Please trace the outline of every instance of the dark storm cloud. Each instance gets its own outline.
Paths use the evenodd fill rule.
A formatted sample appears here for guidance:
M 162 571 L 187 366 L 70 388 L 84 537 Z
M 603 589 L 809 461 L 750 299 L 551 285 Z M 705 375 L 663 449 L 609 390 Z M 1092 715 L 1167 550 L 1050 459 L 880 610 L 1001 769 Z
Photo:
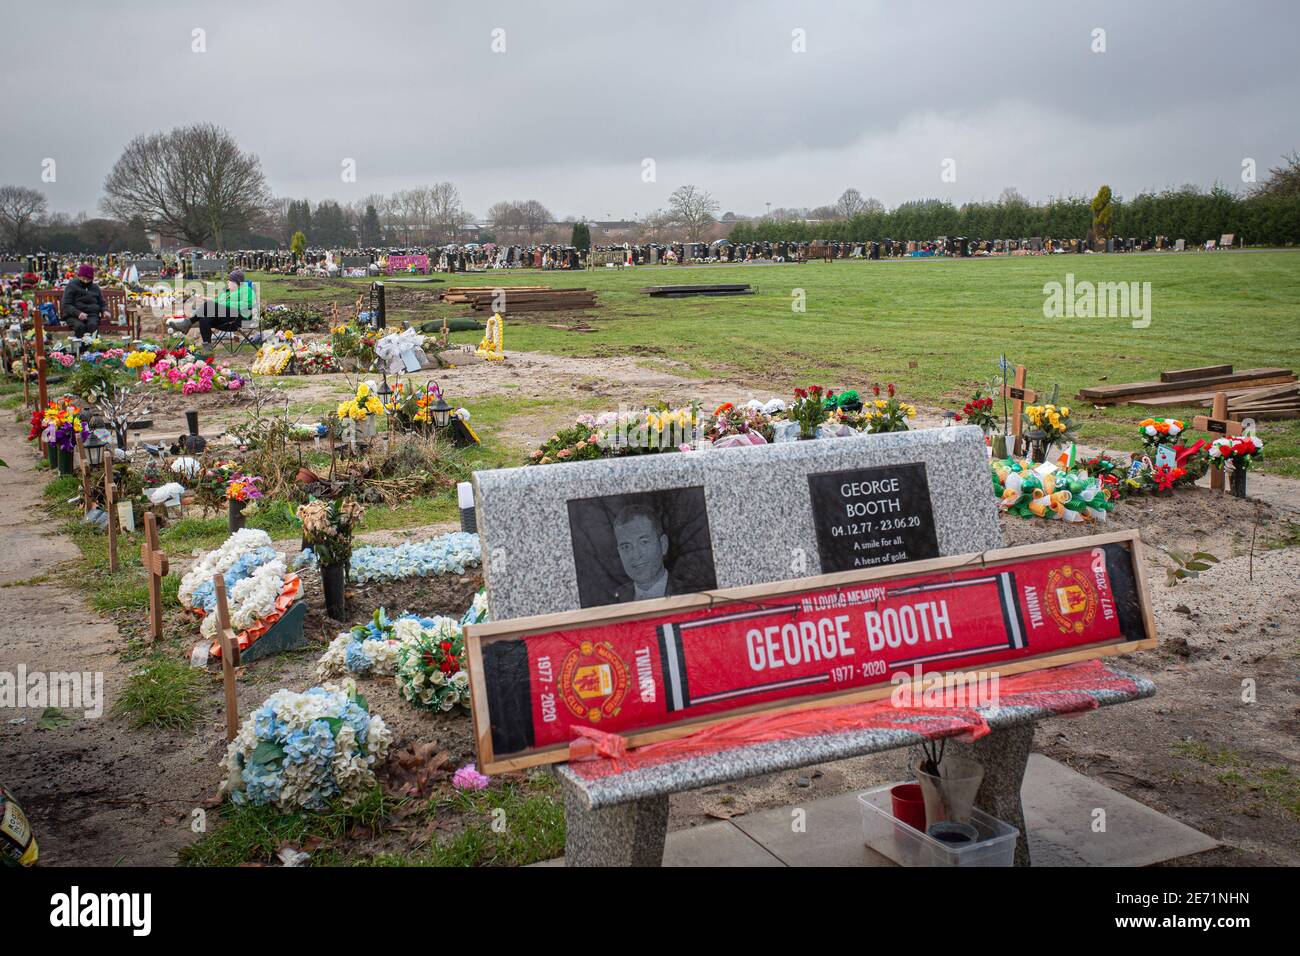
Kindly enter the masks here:
M 1239 187 L 1242 159 L 1256 158 L 1261 173 L 1300 144 L 1294 105 L 1300 94 L 1294 47 L 1300 15 L 1294 2 L 1053 4 L 757 3 L 359 3 L 146 2 L 46 3 L 8 11 L 6 56 L 1 62 L 0 180 L 43 188 L 55 210 L 94 212 L 104 177 L 127 140 L 140 133 L 203 120 L 224 125 L 261 158 L 276 194 L 348 200 L 421 183 L 451 179 L 478 215 L 499 198 L 540 197 L 557 214 L 628 216 L 660 207 L 675 186 L 695 181 L 737 212 L 828 203 L 849 185 L 891 204 L 914 197 L 991 198 L 1013 184 L 1029 197 L 1090 192 L 1105 179 L 1121 194 L 1191 182 Z M 57 162 L 57 182 L 41 183 L 41 161 Z M 343 159 L 356 159 L 357 182 L 339 179 Z M 1106 30 L 1106 53 L 1091 52 L 1093 28 Z M 940 181 L 943 159 L 956 160 L 957 181 Z M 656 160 L 657 181 L 641 182 L 644 158 Z M 206 53 L 192 52 L 194 29 L 206 31 Z M 490 49 L 495 28 L 504 29 L 505 53 Z M 791 50 L 796 28 L 806 35 L 806 53 Z

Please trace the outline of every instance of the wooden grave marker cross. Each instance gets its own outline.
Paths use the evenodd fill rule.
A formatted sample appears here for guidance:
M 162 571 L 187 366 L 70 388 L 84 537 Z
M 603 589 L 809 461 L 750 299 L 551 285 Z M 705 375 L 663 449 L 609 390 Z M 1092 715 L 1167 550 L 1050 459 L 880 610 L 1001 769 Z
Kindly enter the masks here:
M 74 430 L 74 437 L 80 468 L 80 479 L 82 496 L 83 514 L 88 514 L 91 509 L 91 500 L 90 489 L 91 481 L 85 448 L 80 432 Z
M 1193 427 L 1198 430 L 1205 431 L 1217 436 L 1238 437 L 1243 433 L 1242 423 L 1228 419 L 1228 400 L 1225 391 L 1215 392 L 1211 416 L 1198 415 L 1193 420 Z M 1211 468 L 1210 486 L 1212 490 L 1224 491 L 1224 468 Z
M 1003 384 L 1001 391 L 1002 397 L 1012 399 L 1011 423 L 1013 435 L 1015 439 L 1013 452 L 1018 455 L 1023 454 L 1022 443 L 1023 417 L 1023 411 L 1025 403 L 1032 403 L 1037 400 L 1037 394 L 1034 390 L 1026 388 L 1026 367 L 1018 364 L 1015 368 L 1014 384 Z
M 236 691 L 235 670 L 239 665 L 240 650 L 237 636 L 231 627 L 227 598 L 223 574 L 218 573 L 213 576 L 216 601 L 215 612 L 217 616 L 217 639 L 221 651 L 223 682 L 225 696 L 227 740 L 233 740 L 239 731 L 239 717 Z
M 119 563 L 117 547 L 117 536 L 115 486 L 113 479 L 113 462 L 111 452 L 105 448 L 104 463 L 104 507 L 107 519 L 108 550 L 110 573 L 117 573 L 119 569 Z M 161 610 L 161 598 L 158 606 Z
M 38 399 L 39 407 L 43 410 L 48 407 L 48 391 L 46 377 L 46 361 L 44 351 L 43 315 L 37 308 L 33 314 L 34 348 L 34 360 L 37 374 L 38 386 Z
M 162 578 L 169 573 L 169 566 L 166 554 L 159 547 L 156 516 L 147 511 L 144 516 L 144 540 L 141 545 L 141 560 L 149 578 L 150 621 L 149 638 L 151 643 L 160 640 L 162 636 Z

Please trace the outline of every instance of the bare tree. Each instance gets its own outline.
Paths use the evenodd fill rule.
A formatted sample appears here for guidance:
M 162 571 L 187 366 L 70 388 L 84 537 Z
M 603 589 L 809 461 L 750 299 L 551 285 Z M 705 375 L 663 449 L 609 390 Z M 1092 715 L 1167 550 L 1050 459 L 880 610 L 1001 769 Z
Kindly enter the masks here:
M 463 209 L 459 192 L 456 186 L 449 182 L 439 182 L 428 189 L 431 223 L 441 241 L 453 240 L 458 232 L 469 220 L 468 213 Z
M 511 201 L 501 201 L 493 204 L 488 210 L 487 217 L 492 223 L 494 229 L 500 238 L 518 238 L 522 228 L 522 216 L 518 203 Z
M 660 209 L 656 209 L 646 214 L 640 219 L 636 233 L 637 241 L 660 241 L 671 238 L 675 219 L 673 213 Z
M 848 188 L 843 192 L 834 205 L 835 213 L 842 218 L 850 218 L 863 210 L 864 200 L 860 192 L 855 188 Z
M 46 213 L 47 203 L 45 196 L 38 191 L 27 187 L 6 185 L 0 188 L 0 244 L 22 254 L 29 251 L 36 237 L 35 226 L 38 219 Z
M 542 231 L 554 218 L 550 210 L 538 200 L 530 199 L 519 204 L 523 227 L 526 231 L 530 240 L 538 233 Z
M 686 230 L 685 239 L 696 240 L 707 225 L 712 223 L 721 204 L 709 193 L 689 184 L 676 189 L 669 198 L 670 209 L 675 218 Z
M 221 246 L 225 235 L 260 224 L 270 203 L 267 185 L 257 155 L 243 152 L 230 132 L 211 124 L 200 124 L 136 137 L 127 146 L 106 179 L 102 209 L 124 221 L 137 216 L 155 228 L 198 245 Z

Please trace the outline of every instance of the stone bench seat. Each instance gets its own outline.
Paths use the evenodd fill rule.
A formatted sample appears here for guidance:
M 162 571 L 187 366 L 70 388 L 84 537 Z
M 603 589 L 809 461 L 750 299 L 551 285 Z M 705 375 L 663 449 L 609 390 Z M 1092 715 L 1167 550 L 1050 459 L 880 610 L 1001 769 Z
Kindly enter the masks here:
M 1098 659 L 1001 679 L 998 706 L 969 709 L 895 708 L 888 699 L 778 715 L 758 714 L 720 723 L 686 738 L 638 748 L 623 758 L 574 761 L 555 767 L 564 789 L 567 830 L 565 862 L 572 866 L 658 866 L 662 863 L 671 794 L 775 772 L 920 745 L 926 739 L 950 738 L 947 750 L 982 763 L 986 773 L 975 803 L 980 809 L 1022 830 L 1016 853 L 1016 865 L 1030 864 L 1020 794 L 1036 721 L 1052 717 L 1082 714 L 1094 709 L 1154 696 L 1155 684 Z

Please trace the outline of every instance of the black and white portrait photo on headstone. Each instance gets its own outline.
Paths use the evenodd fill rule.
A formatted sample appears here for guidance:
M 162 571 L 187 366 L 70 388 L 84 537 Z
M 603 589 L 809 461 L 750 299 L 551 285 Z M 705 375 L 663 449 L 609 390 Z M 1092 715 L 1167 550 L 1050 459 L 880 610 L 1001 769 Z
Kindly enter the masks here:
M 703 486 L 577 499 L 566 502 L 581 606 L 590 607 L 650 599 L 711 589 L 717 587 Z

